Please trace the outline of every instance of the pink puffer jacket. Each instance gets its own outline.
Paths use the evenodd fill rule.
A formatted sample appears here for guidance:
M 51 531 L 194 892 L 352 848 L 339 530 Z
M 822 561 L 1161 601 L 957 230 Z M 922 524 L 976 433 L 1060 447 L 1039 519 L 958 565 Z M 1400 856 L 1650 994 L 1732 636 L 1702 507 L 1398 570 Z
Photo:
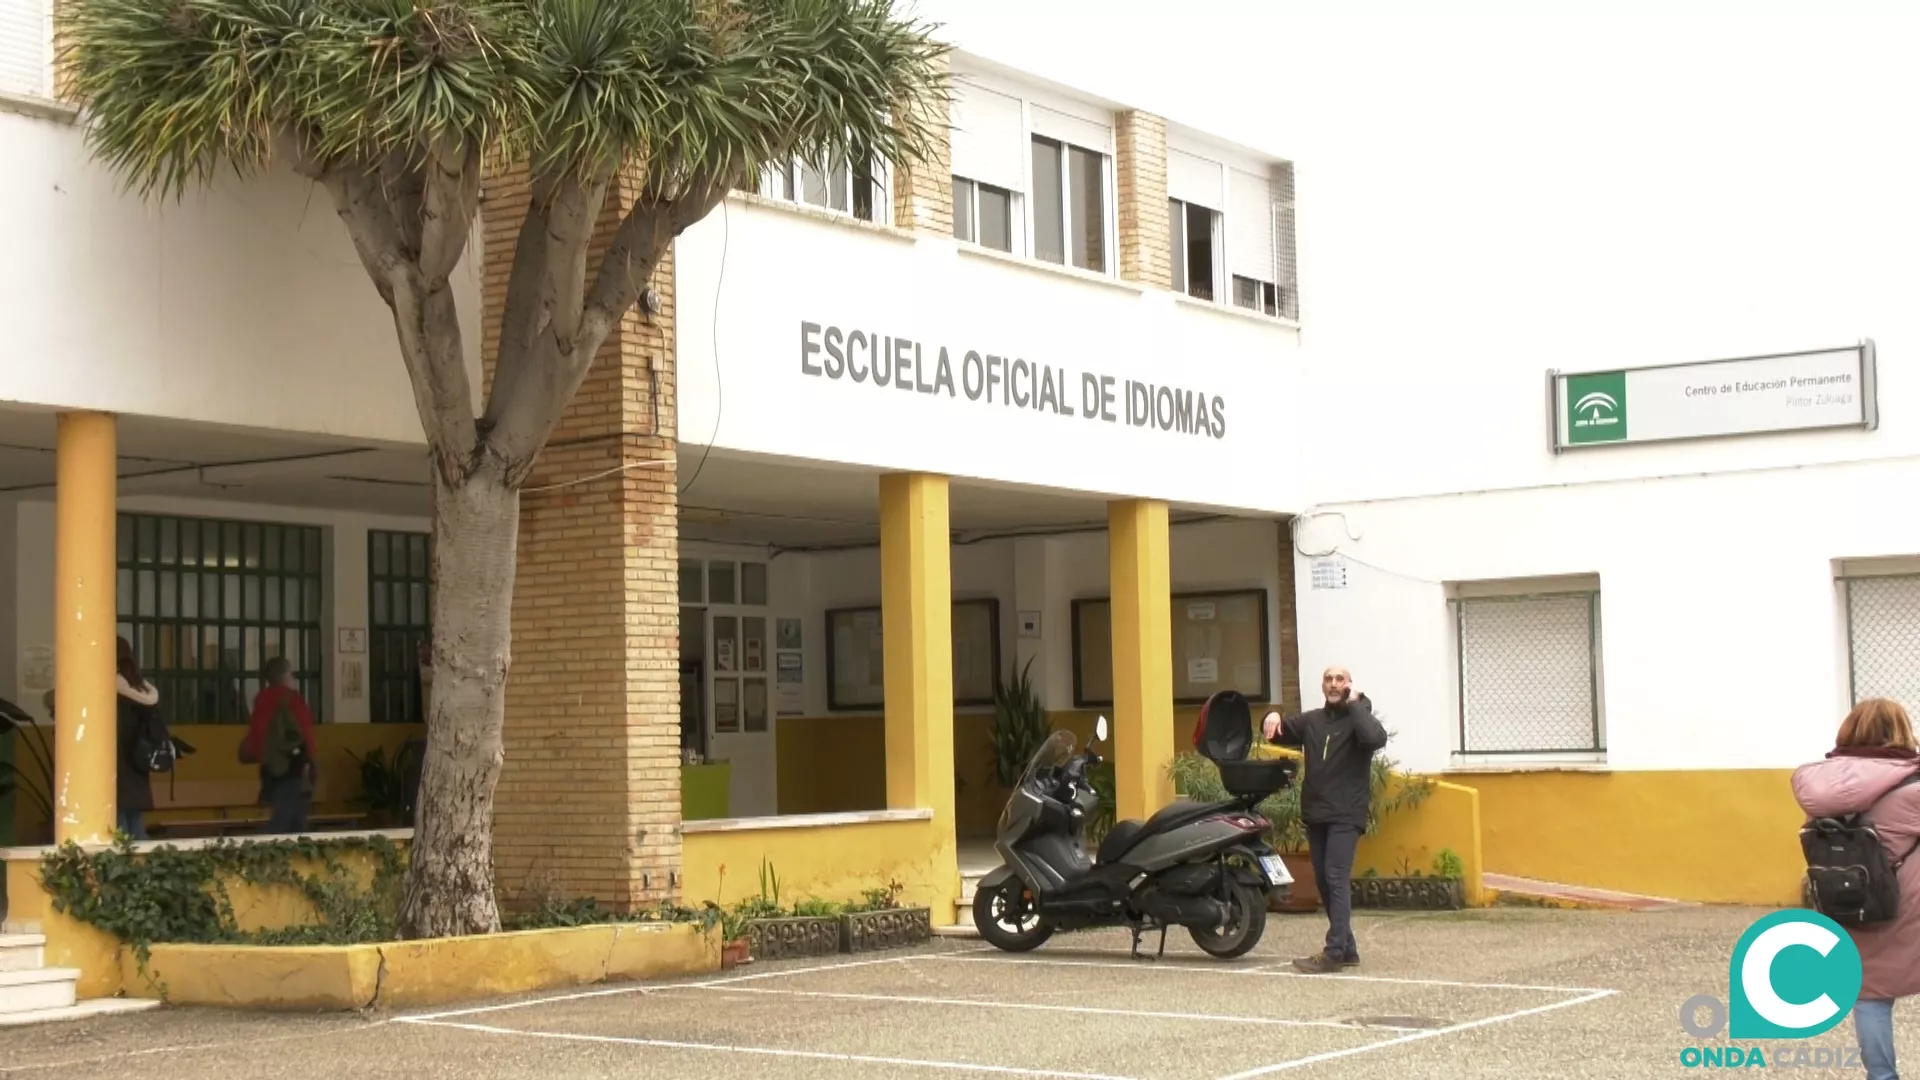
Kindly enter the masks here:
M 1825 760 L 1802 766 L 1793 773 L 1791 783 L 1798 804 L 1809 817 L 1836 816 L 1873 809 L 1871 816 L 1891 861 L 1906 856 L 1920 836 L 1920 783 L 1893 790 L 1896 785 L 1920 770 L 1920 757 L 1907 752 L 1842 749 L 1831 752 Z M 1898 873 L 1903 901 L 1897 920 L 1880 927 L 1848 930 L 1861 952 L 1864 969 L 1861 999 L 1890 999 L 1920 994 L 1920 853 L 1914 853 Z

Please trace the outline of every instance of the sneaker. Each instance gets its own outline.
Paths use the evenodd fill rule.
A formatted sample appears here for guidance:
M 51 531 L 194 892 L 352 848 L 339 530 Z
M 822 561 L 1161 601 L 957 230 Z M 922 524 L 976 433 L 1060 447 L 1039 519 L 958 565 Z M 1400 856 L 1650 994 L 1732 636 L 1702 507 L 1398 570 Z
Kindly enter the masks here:
M 1338 957 L 1331 956 L 1324 950 L 1311 956 L 1295 959 L 1292 965 L 1299 971 L 1310 974 L 1318 974 L 1336 971 L 1347 965 Z

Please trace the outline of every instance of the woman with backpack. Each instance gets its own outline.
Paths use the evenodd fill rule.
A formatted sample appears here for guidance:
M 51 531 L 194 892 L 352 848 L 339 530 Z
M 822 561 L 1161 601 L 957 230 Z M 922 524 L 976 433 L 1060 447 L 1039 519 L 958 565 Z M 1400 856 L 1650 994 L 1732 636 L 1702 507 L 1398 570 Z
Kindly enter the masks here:
M 1886 698 L 1862 700 L 1841 723 L 1834 748 L 1821 761 L 1801 766 L 1791 776 L 1795 798 L 1811 822 L 1860 814 L 1877 836 L 1898 891 L 1897 905 L 1886 920 L 1846 926 L 1861 955 L 1864 979 L 1852 1019 L 1869 1080 L 1897 1080 L 1892 1024 L 1893 1001 L 1920 993 L 1920 858 L 1909 858 L 1920 844 L 1920 754 L 1911 720 L 1902 706 Z M 1869 879 L 1863 892 L 1857 868 L 1820 869 L 1809 851 L 1809 881 L 1815 908 L 1827 903 L 1855 903 L 1857 897 L 1891 896 Z M 1865 899 L 1864 907 L 1879 906 L 1871 899 Z M 1834 886 L 1850 886 L 1844 894 Z
M 116 685 L 118 763 L 116 779 L 116 797 L 118 828 L 138 842 L 148 840 L 143 815 L 154 808 L 147 751 L 156 731 L 161 729 L 157 713 L 159 691 L 146 681 L 137 664 L 132 646 L 125 637 L 117 638 Z

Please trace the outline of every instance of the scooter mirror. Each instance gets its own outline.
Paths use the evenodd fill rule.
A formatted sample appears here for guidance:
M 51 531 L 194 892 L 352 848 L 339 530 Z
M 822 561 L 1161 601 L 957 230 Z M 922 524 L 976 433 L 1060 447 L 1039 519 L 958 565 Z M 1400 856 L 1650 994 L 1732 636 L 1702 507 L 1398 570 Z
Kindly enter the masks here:
M 1107 740 L 1108 736 L 1108 722 L 1106 717 L 1103 715 L 1097 718 L 1095 728 L 1095 735 L 1096 741 L 1103 742 Z

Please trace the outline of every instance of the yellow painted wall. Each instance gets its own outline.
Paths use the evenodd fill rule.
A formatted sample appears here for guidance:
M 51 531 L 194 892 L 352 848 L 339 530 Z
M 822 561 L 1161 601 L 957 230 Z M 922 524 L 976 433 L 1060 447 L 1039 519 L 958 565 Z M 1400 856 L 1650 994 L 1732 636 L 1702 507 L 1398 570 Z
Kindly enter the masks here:
M 1489 872 L 1699 902 L 1785 906 L 1798 904 L 1805 863 L 1797 841 L 1803 818 L 1791 794 L 1789 770 L 1701 770 L 1687 771 L 1585 773 L 1572 771 L 1473 775 L 1469 781 L 1480 793 L 1484 859 Z
M 122 991 L 123 948 L 116 938 L 90 925 L 69 918 L 55 910 L 39 879 L 39 859 L 9 859 L 6 864 L 9 922 L 38 923 L 46 940 L 46 963 L 50 966 L 75 968 L 81 972 L 77 993 L 83 998 L 111 996 Z M 230 879 L 223 883 L 233 906 L 236 925 L 245 932 L 312 924 L 318 918 L 305 896 L 291 888 L 262 889 Z M 362 852 L 339 852 L 334 858 L 350 873 L 356 874 L 362 885 L 370 881 L 377 864 L 370 854 Z M 301 858 L 293 865 L 304 874 L 320 872 L 321 865 Z M 394 841 L 404 849 L 405 840 Z
M 886 805 L 883 725 L 879 715 L 788 718 L 779 720 L 777 747 L 778 812 L 783 815 L 826 813 L 881 809 Z M 956 814 L 960 838 L 989 837 L 1009 794 L 995 782 L 991 714 L 962 713 L 955 716 Z M 1050 724 L 1073 731 L 1080 746 L 1091 738 L 1098 711 L 1057 711 L 1049 713 Z M 1199 710 L 1196 706 L 1176 708 L 1173 723 L 1175 753 L 1188 747 Z M 1112 754 L 1111 737 L 1103 756 Z
M 1431 876 L 1435 871 L 1435 860 L 1442 850 L 1450 849 L 1461 858 L 1468 903 L 1478 903 L 1486 897 L 1482 875 L 1485 871 L 1480 796 L 1474 788 L 1437 780 L 1421 805 L 1389 815 L 1380 822 L 1378 830 L 1363 837 L 1357 852 L 1354 874 L 1361 875 L 1371 868 L 1385 878 L 1412 871 Z
M 424 736 L 424 724 L 317 724 L 315 731 L 320 756 L 321 778 L 315 807 L 319 812 L 350 810 L 350 801 L 360 794 L 359 766 L 350 755 L 364 756 L 375 747 L 385 748 L 389 763 L 410 738 Z M 197 752 L 180 760 L 171 778 L 177 792 L 182 784 L 222 783 L 235 799 L 227 805 L 250 808 L 257 797 L 257 766 L 239 763 L 236 752 L 246 733 L 244 724 L 202 725 L 176 725 L 173 733 L 194 747 Z M 16 804 L 23 845 L 32 827 L 44 825 L 43 816 L 30 800 L 22 799 Z M 148 819 L 150 823 L 199 815 L 159 810 Z M 157 798 L 166 791 L 171 777 L 164 773 L 151 778 Z
M 690 834 L 683 836 L 681 904 L 696 907 L 710 900 L 727 906 L 759 896 L 762 859 L 767 860 L 779 878 L 780 902 L 788 905 L 808 897 L 839 903 L 860 899 L 867 889 L 884 887 L 897 880 L 903 887 L 902 902 L 910 906 L 935 905 L 935 924 L 941 921 L 937 898 L 951 894 L 958 882 L 938 882 L 934 856 L 937 848 L 933 821 L 900 821 L 799 828 L 781 828 Z

